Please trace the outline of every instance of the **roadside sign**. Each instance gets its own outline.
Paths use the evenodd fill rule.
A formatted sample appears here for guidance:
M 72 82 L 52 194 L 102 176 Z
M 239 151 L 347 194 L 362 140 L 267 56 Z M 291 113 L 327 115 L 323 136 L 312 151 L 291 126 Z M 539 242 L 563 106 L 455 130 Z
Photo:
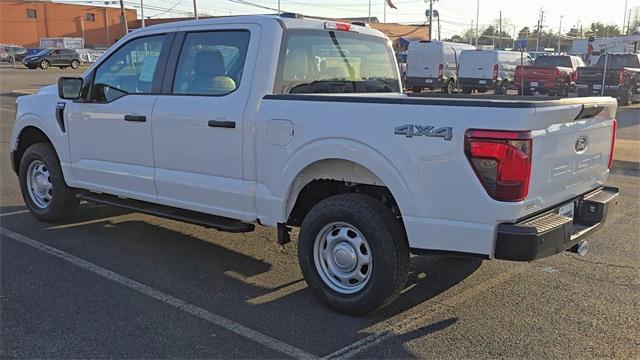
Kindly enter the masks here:
M 517 41 L 517 45 L 518 49 L 525 50 L 526 50 L 528 40 L 526 39 L 528 38 L 519 38 Z

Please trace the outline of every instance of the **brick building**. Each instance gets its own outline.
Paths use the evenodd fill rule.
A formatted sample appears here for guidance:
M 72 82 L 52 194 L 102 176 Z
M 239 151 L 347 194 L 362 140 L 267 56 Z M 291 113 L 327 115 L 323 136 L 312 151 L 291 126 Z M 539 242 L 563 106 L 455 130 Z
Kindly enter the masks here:
M 45 1 L 14 1 L 0 0 L 0 43 L 21 45 L 27 47 L 38 47 L 41 38 L 71 37 L 84 38 L 86 47 L 106 47 L 111 45 L 124 35 L 124 29 L 120 21 L 120 9 L 113 7 L 56 3 Z M 135 22 L 137 18 L 137 11 L 126 8 L 125 13 L 128 22 Z

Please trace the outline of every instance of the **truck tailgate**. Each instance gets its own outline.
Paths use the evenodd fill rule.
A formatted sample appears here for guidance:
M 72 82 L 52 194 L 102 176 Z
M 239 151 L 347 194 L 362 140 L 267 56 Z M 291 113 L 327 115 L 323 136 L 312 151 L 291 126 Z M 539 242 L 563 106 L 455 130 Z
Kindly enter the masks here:
M 543 107 L 536 109 L 535 123 L 546 124 L 544 128 L 534 128 L 532 172 L 527 203 L 535 202 L 536 209 L 549 207 L 589 191 L 604 184 L 608 174 L 609 156 L 612 150 L 613 130 L 612 125 L 616 107 L 614 102 L 609 104 L 598 101 L 598 104 L 586 104 L 580 107 L 570 106 Z

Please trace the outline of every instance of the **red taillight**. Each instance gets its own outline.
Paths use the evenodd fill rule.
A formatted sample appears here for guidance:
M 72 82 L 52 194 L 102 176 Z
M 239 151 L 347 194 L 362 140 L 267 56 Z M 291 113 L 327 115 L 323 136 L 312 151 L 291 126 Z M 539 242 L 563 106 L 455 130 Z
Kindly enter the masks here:
M 615 143 L 617 130 L 617 120 L 613 118 L 612 129 L 612 135 L 611 144 L 610 155 L 608 163 L 608 168 L 610 169 L 612 164 L 614 152 Z
M 439 74 L 439 77 L 442 78 L 444 77 L 444 66 L 443 64 L 439 64 L 438 70 Z
M 487 193 L 493 198 L 500 201 L 521 201 L 527 197 L 531 172 L 532 152 L 532 136 L 530 131 L 504 131 L 482 130 L 468 130 L 465 135 L 465 153 L 471 165 Z
M 498 76 L 499 66 L 498 64 L 495 64 L 493 70 L 493 80 L 497 80 Z

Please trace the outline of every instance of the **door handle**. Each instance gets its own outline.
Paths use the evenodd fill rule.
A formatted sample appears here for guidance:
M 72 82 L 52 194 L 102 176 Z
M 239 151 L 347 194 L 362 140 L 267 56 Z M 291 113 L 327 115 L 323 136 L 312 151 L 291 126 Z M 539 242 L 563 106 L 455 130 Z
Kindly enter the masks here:
M 146 116 L 142 115 L 125 115 L 124 118 L 125 121 L 134 122 L 146 122 Z
M 208 122 L 208 126 L 210 127 L 229 128 L 234 128 L 236 127 L 236 123 L 233 121 L 223 121 L 209 120 Z

